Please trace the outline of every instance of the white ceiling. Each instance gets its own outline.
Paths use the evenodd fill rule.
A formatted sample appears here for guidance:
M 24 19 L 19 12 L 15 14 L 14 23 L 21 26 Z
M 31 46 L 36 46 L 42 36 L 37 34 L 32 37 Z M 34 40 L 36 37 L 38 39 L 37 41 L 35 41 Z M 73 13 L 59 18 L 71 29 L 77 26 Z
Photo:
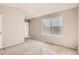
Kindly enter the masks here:
M 26 16 L 28 19 L 41 16 L 48 14 L 53 13 L 67 9 L 73 8 L 77 6 L 77 4 L 73 3 L 21 3 L 17 4 L 13 3 L 7 3 L 5 4 L 0 4 L 0 5 L 4 5 L 12 7 L 17 7 L 22 9 L 26 14 Z

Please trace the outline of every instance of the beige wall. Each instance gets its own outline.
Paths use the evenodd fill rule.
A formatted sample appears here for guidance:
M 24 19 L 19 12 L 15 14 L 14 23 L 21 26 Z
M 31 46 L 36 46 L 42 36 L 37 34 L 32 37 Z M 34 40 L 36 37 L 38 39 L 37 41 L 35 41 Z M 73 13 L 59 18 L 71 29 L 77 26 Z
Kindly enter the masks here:
M 18 44 L 24 42 L 24 14 L 20 9 L 11 7 L 1 6 L 0 7 L 0 14 L 4 15 L 3 16 L 3 34 L 4 32 L 3 41 L 3 46 L 5 47 L 10 46 L 16 44 Z
M 77 29 L 78 33 L 77 32 L 78 35 L 78 55 L 79 53 L 79 4 L 78 6 L 78 23 L 77 21 L 78 27 L 78 31 Z
M 76 33 L 77 29 L 77 8 L 71 8 L 73 9 L 66 10 L 52 14 L 51 14 L 44 16 L 43 16 L 36 18 L 30 20 L 30 35 L 32 38 L 40 40 L 45 41 L 52 43 L 53 43 L 64 46 L 72 48 L 77 49 L 77 31 Z M 59 15 L 63 16 L 64 24 L 63 29 L 63 33 L 64 33 L 63 37 L 55 37 L 51 36 L 53 37 L 49 37 L 42 35 L 41 34 L 41 21 L 43 18 L 53 16 L 54 15 Z

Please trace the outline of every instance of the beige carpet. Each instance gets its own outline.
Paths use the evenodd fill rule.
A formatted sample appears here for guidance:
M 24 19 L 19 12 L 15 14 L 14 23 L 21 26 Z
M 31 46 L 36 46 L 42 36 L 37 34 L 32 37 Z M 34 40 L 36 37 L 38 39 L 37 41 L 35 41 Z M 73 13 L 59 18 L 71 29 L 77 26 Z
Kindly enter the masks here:
M 57 45 L 53 45 L 49 44 L 39 41 L 30 39 L 30 40 L 27 41 L 21 44 L 19 44 L 15 46 L 7 48 L 4 50 L 0 50 L 0 54 L 3 55 L 76 55 L 77 53 L 77 51 L 76 50 L 63 47 Z

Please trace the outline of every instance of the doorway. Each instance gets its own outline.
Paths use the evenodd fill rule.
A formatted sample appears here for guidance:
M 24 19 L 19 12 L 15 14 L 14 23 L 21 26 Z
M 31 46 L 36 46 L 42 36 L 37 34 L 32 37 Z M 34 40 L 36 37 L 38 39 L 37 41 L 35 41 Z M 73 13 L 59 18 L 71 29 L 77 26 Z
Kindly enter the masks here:
M 29 30 L 30 22 L 30 21 L 25 19 L 24 26 L 24 35 L 25 39 L 29 38 L 30 36 L 29 37 L 29 32 L 30 28 Z

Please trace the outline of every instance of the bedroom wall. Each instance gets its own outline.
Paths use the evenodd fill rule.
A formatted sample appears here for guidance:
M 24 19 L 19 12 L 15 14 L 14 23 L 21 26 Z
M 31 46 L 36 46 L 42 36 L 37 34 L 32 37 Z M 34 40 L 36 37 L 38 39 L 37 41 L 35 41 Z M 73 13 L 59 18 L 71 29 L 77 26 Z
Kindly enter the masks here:
M 78 7 L 74 8 L 62 11 L 56 13 L 48 14 L 50 15 L 41 16 L 36 18 L 30 19 L 30 34 L 31 38 L 38 40 L 44 41 L 56 44 L 67 47 L 77 49 L 77 12 L 78 8 L 76 8 Z M 43 20 L 43 18 L 49 17 L 54 15 L 59 15 L 63 16 L 64 23 L 63 28 L 63 34 L 64 32 L 63 37 L 58 37 L 50 36 L 52 37 L 48 36 L 41 35 L 41 20 Z
M 4 15 L 3 16 L 3 34 L 4 32 L 3 39 L 3 46 L 6 47 L 10 46 L 24 42 L 24 21 L 25 17 L 24 12 L 21 12 L 23 11 L 18 8 L 10 7 L 4 6 L 0 6 L 0 14 Z
M 78 34 L 77 32 L 78 36 L 77 35 L 78 38 L 78 43 L 77 41 L 78 47 L 78 55 L 79 53 L 79 4 L 78 7 L 78 20 L 77 25 L 78 23 L 78 30 L 77 28 Z

